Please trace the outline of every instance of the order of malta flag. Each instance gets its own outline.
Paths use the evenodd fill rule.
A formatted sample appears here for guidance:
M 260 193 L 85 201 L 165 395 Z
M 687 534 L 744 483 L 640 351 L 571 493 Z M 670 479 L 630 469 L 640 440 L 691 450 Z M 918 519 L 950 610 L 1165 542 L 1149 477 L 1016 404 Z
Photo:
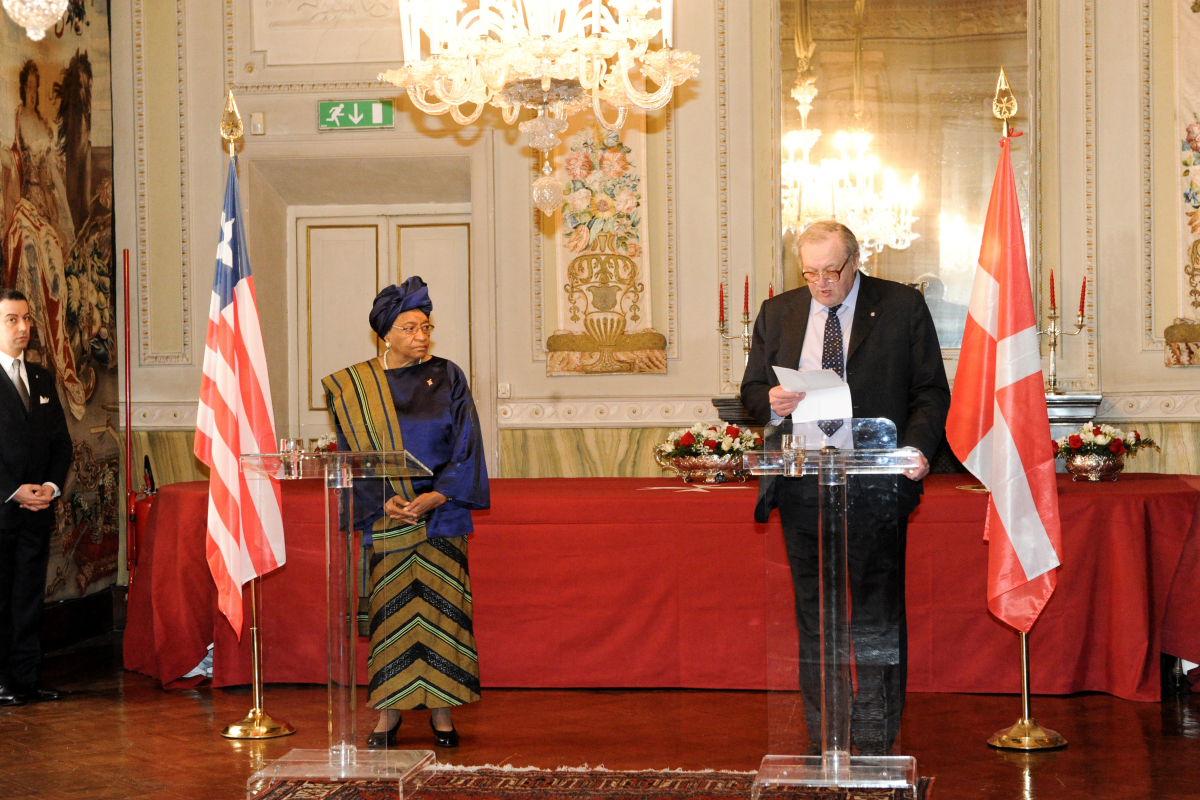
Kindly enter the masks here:
M 218 606 L 240 638 L 242 627 L 242 584 L 285 564 L 281 487 L 276 479 L 247 478 L 240 468 L 239 455 L 276 451 L 270 390 L 254 287 L 246 250 L 235 160 L 230 160 L 207 331 L 194 451 L 197 458 L 210 468 L 206 556 L 218 593 Z
M 989 204 L 947 423 L 947 439 L 958 458 L 990 491 L 985 530 L 989 545 L 987 599 L 989 610 L 1002 621 L 1023 632 L 1028 632 L 1055 589 L 1056 569 L 1061 564 L 1061 538 L 1055 471 L 1036 324 L 1015 183 L 1010 158 L 1011 138 L 1004 137 Z

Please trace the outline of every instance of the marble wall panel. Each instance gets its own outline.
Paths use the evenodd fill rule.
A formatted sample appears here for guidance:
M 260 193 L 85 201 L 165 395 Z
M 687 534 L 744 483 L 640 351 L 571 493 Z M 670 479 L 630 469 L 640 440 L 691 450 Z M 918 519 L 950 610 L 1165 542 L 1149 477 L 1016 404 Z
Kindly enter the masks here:
M 671 428 L 558 428 L 554 429 L 506 429 L 500 431 L 500 463 L 498 471 L 493 467 L 493 475 L 506 478 L 594 477 L 663 477 L 664 473 L 653 459 L 654 447 L 664 441 Z
M 158 487 L 173 483 L 208 479 L 208 470 L 193 456 L 194 430 L 139 430 L 135 429 L 133 445 L 134 487 L 140 489 L 143 485 L 142 473 L 145 456 L 149 455 L 153 474 Z
M 1124 429 L 1134 428 L 1144 437 L 1153 438 L 1161 447 L 1161 454 L 1150 450 L 1141 452 L 1134 458 L 1127 458 L 1125 462 L 1125 472 L 1140 472 L 1200 474 L 1200 422 L 1180 422 L 1176 423 L 1150 422 L 1124 423 L 1117 421 L 1112 423 Z

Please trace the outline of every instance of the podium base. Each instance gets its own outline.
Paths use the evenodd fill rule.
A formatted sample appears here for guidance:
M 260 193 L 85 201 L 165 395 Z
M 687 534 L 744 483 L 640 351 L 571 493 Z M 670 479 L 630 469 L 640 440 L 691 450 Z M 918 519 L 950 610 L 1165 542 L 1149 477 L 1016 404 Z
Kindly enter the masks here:
M 832 751 L 819 756 L 789 756 L 767 755 L 763 760 L 752 787 L 751 800 L 758 800 L 764 790 L 776 786 L 796 786 L 871 789 L 911 789 L 915 795 L 917 782 L 915 757 L 907 756 L 852 756 L 844 752 Z
M 1037 750 L 1061 748 L 1067 745 L 1066 740 L 1058 733 L 1040 726 L 1035 719 L 1031 718 L 1020 719 L 1013 727 L 998 732 L 988 739 L 988 745 L 1000 749 L 1023 750 Z
M 436 761 L 435 752 L 425 750 L 397 750 L 389 751 L 359 750 L 343 751 L 308 749 L 295 749 L 256 772 L 247 783 L 247 799 L 280 782 L 289 780 L 331 783 L 346 781 L 394 782 L 397 787 L 397 800 L 410 797 L 430 776 Z

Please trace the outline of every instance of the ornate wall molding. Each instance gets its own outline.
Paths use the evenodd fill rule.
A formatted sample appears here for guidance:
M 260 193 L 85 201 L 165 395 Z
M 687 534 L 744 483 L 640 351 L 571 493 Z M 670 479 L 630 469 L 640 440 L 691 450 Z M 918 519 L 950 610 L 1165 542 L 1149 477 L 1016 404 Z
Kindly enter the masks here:
M 1096 15 L 1096 0 L 1084 0 L 1084 179 L 1085 201 L 1085 274 L 1088 280 L 1086 306 L 1087 318 L 1091 320 L 1085 331 L 1086 343 L 1086 376 L 1082 379 L 1059 380 L 1064 389 L 1098 390 L 1097 349 L 1097 328 L 1096 323 L 1098 273 L 1096 259 L 1097 186 L 1096 181 L 1096 65 L 1095 61 Z
M 728 92 L 727 69 L 728 47 L 727 43 L 728 25 L 727 0 L 716 0 L 716 46 L 717 154 L 717 204 L 718 218 L 717 235 L 718 283 L 730 287 L 730 293 L 734 294 L 730 276 L 729 220 L 729 201 Z M 733 394 L 739 390 L 732 376 L 730 341 L 721 338 L 719 348 L 721 394 Z M 731 316 L 730 327 L 732 332 L 737 333 L 738 317 Z
M 237 94 L 273 94 L 336 91 L 377 91 L 394 88 L 376 79 L 361 80 L 307 81 L 278 80 L 279 76 L 295 70 L 311 74 L 313 66 L 322 66 L 324 72 L 337 71 L 345 73 L 348 69 L 343 63 L 321 64 L 294 63 L 281 67 L 267 66 L 267 50 L 256 50 L 254 41 L 247 41 L 248 34 L 244 33 L 252 27 L 250 19 L 243 20 L 243 36 L 239 39 L 236 23 L 237 7 L 240 1 L 244 7 L 243 16 L 251 17 L 253 0 L 225 0 L 223 9 L 226 86 L 232 86 Z M 385 0 L 313 0 L 313 2 L 294 2 L 288 4 L 294 14 L 304 11 L 312 22 L 327 26 L 334 25 L 341 18 L 364 12 L 368 6 L 393 9 L 396 3 Z M 352 65 L 350 71 L 374 75 L 383 69 L 394 67 L 400 59 L 398 52 L 394 60 Z M 263 7 L 258 13 L 267 13 Z
M 689 426 L 698 422 L 718 421 L 720 415 L 709 398 L 695 397 L 670 399 L 591 399 L 583 398 L 566 401 L 522 401 L 503 403 L 498 406 L 498 424 L 499 428 L 544 428 Z
M 1141 91 L 1140 102 L 1141 118 L 1142 186 L 1143 202 L 1141 231 L 1142 239 L 1142 283 L 1143 351 L 1160 351 L 1166 342 L 1155 331 L 1153 218 L 1154 210 L 1152 186 L 1153 169 L 1152 122 L 1152 89 L 1153 81 L 1151 0 L 1140 0 L 1141 68 Z
M 175 7 L 176 30 L 177 120 L 180 190 L 181 294 L 180 323 L 182 330 L 182 344 L 177 352 L 154 351 L 150 326 L 149 246 L 147 168 L 146 92 L 145 88 L 144 3 L 151 0 L 135 0 L 132 10 L 133 24 L 136 188 L 137 198 L 137 276 L 139 365 L 188 365 L 192 363 L 191 328 L 192 316 L 188 205 L 188 147 L 186 105 L 186 32 L 183 0 L 176 0 Z
M 1027 0 L 980 0 L 939 4 L 913 0 L 892 0 L 891 2 L 873 4 L 870 8 L 871 40 L 886 39 L 941 40 L 1018 33 L 1026 30 Z M 829 39 L 854 39 L 853 12 L 847 10 L 846 0 L 817 0 L 809 5 L 814 27 L 827 32 Z
M 197 403 L 155 402 L 135 401 L 132 407 L 132 423 L 134 428 L 153 429 L 192 429 L 196 428 Z M 123 402 L 121 406 L 122 416 L 124 409 Z
M 1132 394 L 1105 396 L 1097 412 L 1097 417 L 1109 420 L 1167 421 L 1179 422 L 1200 420 L 1200 394 Z

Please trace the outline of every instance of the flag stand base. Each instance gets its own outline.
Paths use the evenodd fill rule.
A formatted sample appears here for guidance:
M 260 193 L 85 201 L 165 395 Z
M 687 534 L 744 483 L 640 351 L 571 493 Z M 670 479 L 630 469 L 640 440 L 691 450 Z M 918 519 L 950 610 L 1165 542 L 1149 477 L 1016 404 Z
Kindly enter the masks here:
M 238 722 L 230 724 L 222 730 L 221 735 L 228 739 L 266 739 L 287 736 L 295 733 L 295 728 L 286 722 L 277 722 L 260 709 L 252 709 L 245 718 Z
M 1022 679 L 1022 716 L 1013 727 L 996 732 L 988 739 L 987 744 L 993 748 L 1026 751 L 1055 749 L 1064 747 L 1068 744 L 1064 737 L 1052 730 L 1041 727 L 1032 716 L 1030 696 L 1030 670 L 1028 633 L 1020 632 Z
M 1044 750 L 1061 748 L 1067 745 L 1066 740 L 1057 732 L 1041 727 L 1034 718 L 1023 718 L 1010 728 L 996 732 L 987 742 L 989 746 L 1000 749 L 1029 751 L 1030 750 Z
M 256 577 L 250 581 L 250 596 L 252 616 L 251 634 L 252 672 L 252 688 L 253 706 L 244 719 L 226 726 L 220 734 L 227 739 L 264 739 L 281 737 L 295 733 L 295 728 L 287 722 L 277 722 L 263 710 L 262 643 L 259 630 L 259 615 L 258 608 L 260 604 L 259 588 L 260 580 Z

